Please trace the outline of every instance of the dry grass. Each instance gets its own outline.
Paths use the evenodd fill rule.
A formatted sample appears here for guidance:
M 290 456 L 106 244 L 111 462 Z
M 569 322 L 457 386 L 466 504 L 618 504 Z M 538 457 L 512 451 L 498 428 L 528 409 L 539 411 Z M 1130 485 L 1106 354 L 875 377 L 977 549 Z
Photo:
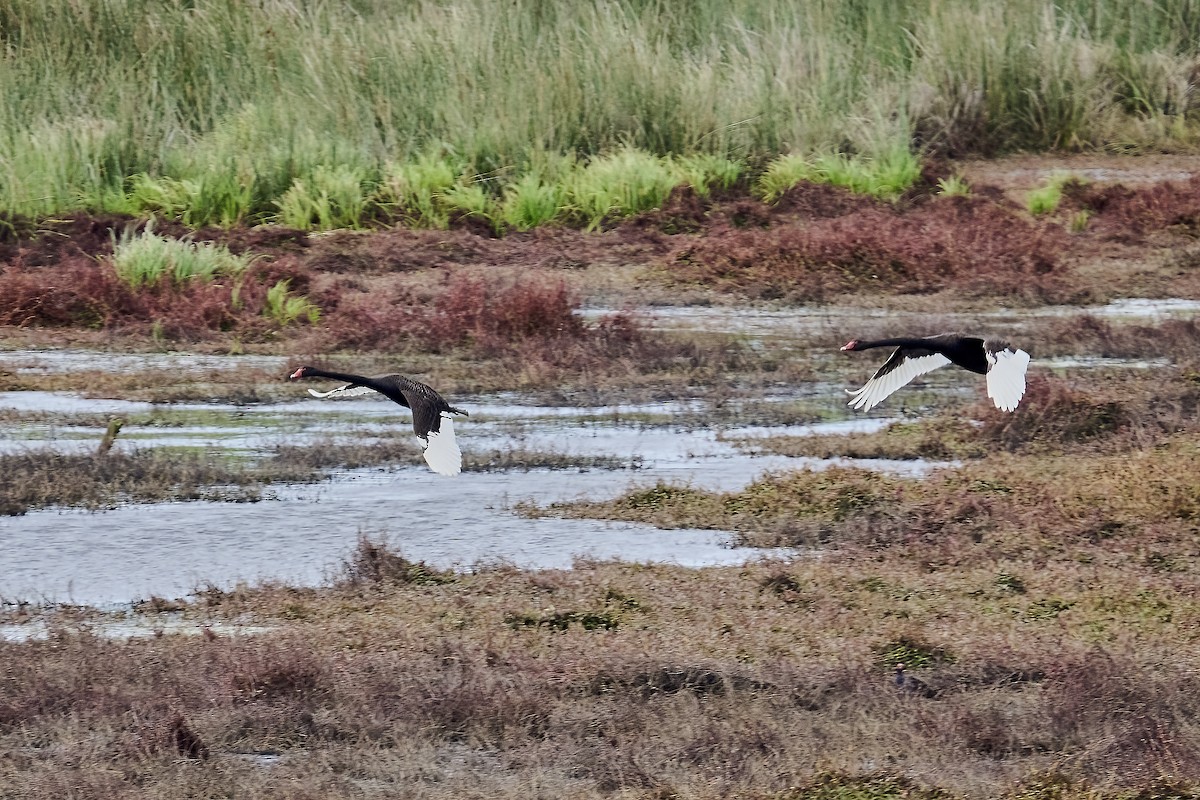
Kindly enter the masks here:
M 0 515 L 18 515 L 32 509 L 50 506 L 71 506 L 95 509 L 111 507 L 122 502 L 153 502 L 200 499 L 248 502 L 261 500 L 264 486 L 272 482 L 295 482 L 320 480 L 320 473 L 277 465 L 270 467 L 239 464 L 226 458 L 213 457 L 191 452 L 173 452 L 163 448 L 129 453 L 74 454 L 40 451 L 0 455 Z
M 448 576 L 364 540 L 334 587 L 318 590 L 275 588 L 208 594 L 193 612 L 237 619 L 249 611 L 282 627 L 276 634 L 111 641 L 63 623 L 47 642 L 0 646 L 9 666 L 0 683 L 0 778 L 20 797 L 72 788 L 79 797 L 136 797 L 236 791 L 239 797 L 301 796 L 544 797 L 844 798 L 931 797 L 1098 798 L 1161 797 L 1163 775 L 1186 797 L 1200 772 L 1200 747 L 1190 626 L 1200 612 L 1180 572 L 1113 559 L 1077 560 L 1096 548 L 1082 539 L 1063 558 L 987 560 L 954 567 L 844 546 L 820 558 L 703 570 L 582 562 L 574 570 L 528 573 L 501 568 Z M 894 659 L 905 658 L 919 691 L 894 686 Z M 276 764 L 259 766 L 237 753 L 277 753 Z

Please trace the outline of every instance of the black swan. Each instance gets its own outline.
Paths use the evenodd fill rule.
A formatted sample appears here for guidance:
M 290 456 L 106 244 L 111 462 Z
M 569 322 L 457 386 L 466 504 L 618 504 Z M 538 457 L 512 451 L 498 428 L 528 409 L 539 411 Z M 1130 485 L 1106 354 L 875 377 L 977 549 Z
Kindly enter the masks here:
M 326 392 L 308 390 L 312 396 L 320 398 L 363 395 L 373 391 L 382 394 L 395 402 L 412 410 L 414 433 L 424 441 L 424 458 L 434 472 L 445 475 L 458 475 L 461 471 L 462 456 L 453 431 L 452 414 L 468 415 L 467 411 L 450 406 L 444 398 L 429 386 L 398 374 L 391 374 L 371 377 L 328 371 L 308 366 L 302 366 L 289 376 L 291 380 L 313 377 L 328 378 L 347 382 L 341 386 Z
M 1027 353 L 1000 340 L 979 338 L 955 333 L 947 333 L 933 336 L 912 338 L 901 337 L 869 341 L 852 340 L 842 347 L 842 351 L 858 351 L 878 347 L 896 347 L 895 351 L 862 388 L 848 392 L 853 398 L 848 405 L 856 409 L 869 410 L 918 376 L 951 363 L 975 373 L 986 375 L 988 395 L 999 410 L 1014 411 L 1026 390 L 1025 375 L 1030 359 Z

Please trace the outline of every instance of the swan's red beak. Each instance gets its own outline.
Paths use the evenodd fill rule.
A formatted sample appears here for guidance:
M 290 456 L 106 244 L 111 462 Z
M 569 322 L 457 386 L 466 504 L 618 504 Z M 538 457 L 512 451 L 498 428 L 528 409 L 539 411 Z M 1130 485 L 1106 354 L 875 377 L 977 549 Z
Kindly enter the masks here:
M 304 377 L 304 367 L 299 367 L 295 372 L 290 375 L 290 379 L 293 380 L 299 379 Z
M 843 350 L 841 351 L 846 351 L 853 350 L 858 343 L 858 340 L 852 340 L 839 349 Z

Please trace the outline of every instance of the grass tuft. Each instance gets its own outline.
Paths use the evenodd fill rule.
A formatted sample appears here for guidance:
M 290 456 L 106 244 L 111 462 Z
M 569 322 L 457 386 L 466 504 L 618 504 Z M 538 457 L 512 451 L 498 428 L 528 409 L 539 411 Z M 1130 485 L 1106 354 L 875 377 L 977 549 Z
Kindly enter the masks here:
M 179 286 L 192 281 L 210 281 L 217 277 L 240 278 L 253 261 L 253 257 L 233 254 L 226 247 L 210 243 L 196 243 L 190 240 L 160 236 L 154 233 L 151 222 L 139 233 L 129 228 L 113 241 L 112 263 L 117 275 L 126 285 L 135 290 L 158 285 L 164 282 Z
M 266 292 L 263 314 L 281 327 L 285 327 L 303 318 L 311 326 L 319 323 L 321 315 L 320 309 L 305 297 L 292 295 L 289 291 L 290 280 L 282 279 Z

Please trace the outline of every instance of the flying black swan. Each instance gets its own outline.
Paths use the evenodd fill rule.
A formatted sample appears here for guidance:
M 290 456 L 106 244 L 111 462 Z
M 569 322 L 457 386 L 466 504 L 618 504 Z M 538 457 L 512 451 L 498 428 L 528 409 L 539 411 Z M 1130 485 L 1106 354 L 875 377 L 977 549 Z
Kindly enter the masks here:
M 951 363 L 975 373 L 986 375 L 988 395 L 999 410 L 1014 411 L 1026 390 L 1025 375 L 1030 359 L 1027 353 L 1000 340 L 979 338 L 955 333 L 948 333 L 933 336 L 912 338 L 901 337 L 869 341 L 852 340 L 842 347 L 842 351 L 857 351 L 880 347 L 896 347 L 895 351 L 864 386 L 857 390 L 848 392 L 853 398 L 848 405 L 856 409 L 869 410 L 918 376 Z
M 398 374 L 369 377 L 329 371 L 309 366 L 302 366 L 289 376 L 291 380 L 313 377 L 336 379 L 347 383 L 327 392 L 308 390 L 311 395 L 318 398 L 354 396 L 377 392 L 412 410 L 414 433 L 424 441 L 424 458 L 433 471 L 445 475 L 458 475 L 461 471 L 462 456 L 454 435 L 452 414 L 468 415 L 467 411 L 450 406 L 444 398 L 429 386 Z

